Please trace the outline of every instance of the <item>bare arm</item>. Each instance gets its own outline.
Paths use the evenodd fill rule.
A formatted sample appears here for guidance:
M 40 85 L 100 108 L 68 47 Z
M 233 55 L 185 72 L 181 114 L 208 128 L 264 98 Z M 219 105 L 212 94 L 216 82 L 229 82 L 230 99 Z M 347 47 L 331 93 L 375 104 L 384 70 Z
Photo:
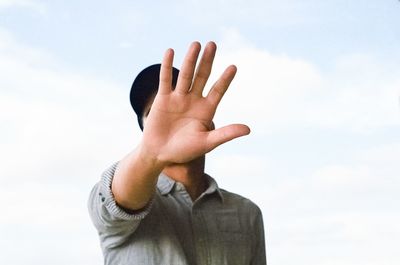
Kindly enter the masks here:
M 194 42 L 190 47 L 184 60 L 175 89 L 172 89 L 172 77 L 173 49 L 168 49 L 165 54 L 161 65 L 159 89 L 144 127 L 143 138 L 137 149 L 125 157 L 119 164 L 114 176 L 112 191 L 118 204 L 126 209 L 135 210 L 141 209 L 147 204 L 154 194 L 158 176 L 165 167 L 174 163 L 186 163 L 209 152 L 218 146 L 235 138 L 249 134 L 251 130 L 244 124 L 233 124 L 217 129 L 212 129 L 212 120 L 219 103 L 234 77 L 236 72 L 236 66 L 229 66 L 211 88 L 207 96 L 203 96 L 203 90 L 210 74 L 216 50 L 216 44 L 210 41 L 205 48 L 196 70 L 196 64 L 201 48 L 199 42 Z

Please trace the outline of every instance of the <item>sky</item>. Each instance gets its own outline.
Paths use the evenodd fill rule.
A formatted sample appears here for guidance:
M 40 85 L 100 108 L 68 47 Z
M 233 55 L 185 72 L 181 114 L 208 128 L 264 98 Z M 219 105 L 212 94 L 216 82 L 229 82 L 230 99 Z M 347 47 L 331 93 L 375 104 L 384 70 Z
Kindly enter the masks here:
M 0 257 L 3 264 L 72 264 L 81 265 L 102 264 L 102 256 L 96 231 L 90 220 L 86 205 L 89 192 L 106 168 L 132 150 L 140 141 L 141 134 L 128 99 L 130 86 L 138 71 L 151 64 L 160 62 L 166 48 L 175 49 L 175 66 L 179 68 L 189 44 L 196 40 L 205 45 L 208 40 L 216 41 L 218 49 L 209 85 L 216 80 L 226 66 L 234 63 L 238 69 L 236 77 L 220 105 L 215 118 L 216 127 L 238 122 L 249 125 L 252 131 L 250 135 L 225 144 L 208 154 L 206 171 L 218 181 L 220 187 L 247 197 L 259 205 L 263 213 L 266 238 L 268 265 L 373 265 L 400 264 L 400 162 L 400 2 L 396 0 L 325 0 L 235 0 L 108 1 L 78 1 L 0 0 L 0 146 L 1 172 Z

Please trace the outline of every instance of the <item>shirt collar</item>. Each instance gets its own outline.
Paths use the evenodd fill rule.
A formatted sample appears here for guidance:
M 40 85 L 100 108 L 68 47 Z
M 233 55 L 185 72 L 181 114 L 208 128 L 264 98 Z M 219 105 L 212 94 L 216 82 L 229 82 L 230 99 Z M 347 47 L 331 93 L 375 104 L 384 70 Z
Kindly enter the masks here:
M 169 177 L 163 173 L 161 173 L 158 178 L 157 187 L 160 192 L 162 195 L 166 195 L 170 193 L 176 184 L 177 182 Z M 223 202 L 223 195 L 220 189 L 219 188 L 217 183 L 214 178 L 213 178 L 207 174 L 205 174 L 205 177 L 208 183 L 208 187 L 200 197 L 211 194 L 215 193 L 218 195 L 222 202 Z
M 218 185 L 214 178 L 213 178 L 207 174 L 205 174 L 205 176 L 207 180 L 208 184 L 208 188 L 206 190 L 203 194 L 203 195 L 207 194 L 211 194 L 216 193 L 218 195 L 222 202 L 224 201 L 224 198 L 222 193 L 218 186 Z
M 166 175 L 162 173 L 159 176 L 157 184 L 157 187 L 162 195 L 166 195 L 171 192 L 175 184 L 175 181 Z

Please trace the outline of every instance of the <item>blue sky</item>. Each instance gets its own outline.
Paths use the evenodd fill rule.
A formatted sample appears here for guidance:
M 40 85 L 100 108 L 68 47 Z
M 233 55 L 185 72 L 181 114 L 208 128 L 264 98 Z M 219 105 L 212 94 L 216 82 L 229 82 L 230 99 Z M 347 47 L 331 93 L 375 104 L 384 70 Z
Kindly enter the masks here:
M 86 202 L 89 191 L 106 167 L 126 154 L 140 141 L 140 133 L 128 100 L 129 88 L 136 73 L 145 66 L 160 61 L 166 48 L 174 48 L 178 68 L 191 41 L 216 41 L 218 49 L 212 80 L 229 64 L 237 64 L 238 74 L 221 104 L 215 119 L 217 126 L 241 121 L 251 127 L 252 133 L 247 137 L 228 143 L 209 154 L 207 170 L 223 188 L 245 195 L 260 205 L 264 214 L 269 264 L 364 264 L 398 264 L 400 239 L 400 178 L 400 71 L 398 65 L 400 58 L 400 2 L 395 0 L 375 1 L 314 1 L 275 0 L 265 1 L 223 0 L 157 1 L 153 3 L 129 1 L 67 1 L 0 0 L 0 136 L 2 165 L 0 198 L 3 202 L 3 212 L 0 219 L 0 244 L 2 261 L 9 264 L 101 264 L 102 260 L 97 236 L 86 211 Z

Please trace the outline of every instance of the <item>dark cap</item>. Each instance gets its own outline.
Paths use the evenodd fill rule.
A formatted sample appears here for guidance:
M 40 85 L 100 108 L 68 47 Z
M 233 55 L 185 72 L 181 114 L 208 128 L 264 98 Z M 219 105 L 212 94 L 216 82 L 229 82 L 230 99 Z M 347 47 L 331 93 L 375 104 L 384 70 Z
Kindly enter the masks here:
M 160 72 L 161 64 L 154 64 L 144 69 L 138 74 L 133 83 L 131 88 L 130 95 L 130 101 L 133 108 L 137 116 L 138 122 L 142 131 L 143 129 L 143 123 L 142 118 L 144 110 L 149 100 L 157 93 L 159 85 L 159 76 Z M 179 70 L 173 67 L 173 73 L 172 87 L 175 88 L 177 81 Z

